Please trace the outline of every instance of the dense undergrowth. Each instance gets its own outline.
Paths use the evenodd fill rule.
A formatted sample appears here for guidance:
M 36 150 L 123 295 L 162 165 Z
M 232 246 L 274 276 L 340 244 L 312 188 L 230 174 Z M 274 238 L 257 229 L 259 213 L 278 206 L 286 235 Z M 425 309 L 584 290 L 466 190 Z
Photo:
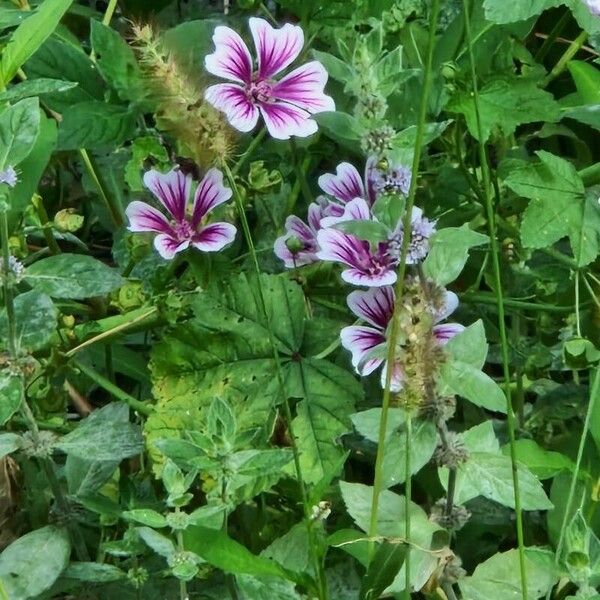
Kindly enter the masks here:
M 596 0 L 311 0 L 151 1 L 3 0 L 0 4 L 0 211 L 2 304 L 0 331 L 0 598 L 318 600 L 401 598 L 452 600 L 600 599 L 600 376 L 600 145 L 600 3 Z

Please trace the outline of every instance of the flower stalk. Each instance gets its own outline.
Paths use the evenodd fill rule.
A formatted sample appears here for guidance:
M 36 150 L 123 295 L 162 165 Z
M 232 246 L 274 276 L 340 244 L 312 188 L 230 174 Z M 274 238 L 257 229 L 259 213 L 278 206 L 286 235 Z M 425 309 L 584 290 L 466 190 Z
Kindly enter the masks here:
M 417 124 L 415 147 L 412 166 L 412 177 L 406 203 L 404 219 L 404 236 L 402 242 L 396 287 L 396 298 L 400 299 L 403 295 L 408 254 L 411 238 L 411 219 L 416 193 L 417 183 L 430 89 L 433 54 L 439 11 L 439 0 L 433 0 L 430 16 L 427 56 L 424 71 L 423 88 Z M 385 442 L 391 395 L 390 389 L 392 378 L 395 347 L 399 332 L 399 313 L 400 301 L 395 307 L 391 324 L 390 339 L 387 358 L 389 367 L 386 372 L 379 431 L 369 529 L 369 537 L 374 539 L 377 534 L 377 520 L 380 496 L 383 485 L 383 463 Z M 410 599 L 410 544 L 411 540 L 410 499 L 411 488 L 410 457 L 407 461 L 406 482 L 405 538 L 408 544 L 405 562 L 406 581 L 405 596 Z M 411 446 L 410 435 L 406 435 L 406 453 L 410 455 Z M 406 411 L 407 432 L 411 425 L 411 411 Z M 375 549 L 371 542 L 370 549 L 371 559 Z

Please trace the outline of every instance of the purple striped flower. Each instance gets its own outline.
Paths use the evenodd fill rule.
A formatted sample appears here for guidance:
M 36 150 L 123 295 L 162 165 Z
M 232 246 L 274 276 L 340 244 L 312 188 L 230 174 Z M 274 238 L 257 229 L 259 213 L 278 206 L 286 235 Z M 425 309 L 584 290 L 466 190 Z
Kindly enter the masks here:
M 387 362 L 389 327 L 394 312 L 395 302 L 395 294 L 391 285 L 362 291 L 353 291 L 347 298 L 348 306 L 355 315 L 369 325 L 354 325 L 343 328 L 340 334 L 342 346 L 352 353 L 352 364 L 359 375 L 367 376 L 382 365 L 381 384 L 384 388 L 387 369 Z M 444 307 L 432 315 L 435 324 L 432 331 L 435 340 L 442 345 L 465 328 L 461 325 L 456 323 L 439 324 L 445 319 L 458 307 L 458 297 L 453 293 L 446 290 Z M 396 341 L 397 350 L 394 362 L 390 389 L 395 393 L 403 388 L 404 370 L 402 364 L 403 333 L 400 332 Z
M 592 14 L 596 16 L 600 16 L 600 0 L 583 0 L 585 4 Z
M 361 198 L 356 198 L 347 203 L 341 216 L 326 216 L 321 221 L 322 228 L 317 234 L 317 242 L 319 249 L 316 256 L 323 260 L 341 263 L 349 267 L 342 272 L 342 280 L 358 286 L 379 287 L 393 284 L 397 280 L 396 268 L 399 263 L 403 239 L 403 227 L 401 219 L 394 229 L 388 229 L 387 238 L 375 245 L 360 239 L 355 235 L 335 228 L 336 224 L 346 221 L 377 221 L 367 202 Z M 416 264 L 425 258 L 429 250 L 429 239 L 435 230 L 435 224 L 424 217 L 421 209 L 413 207 L 411 223 L 412 227 L 411 238 L 406 261 L 407 264 Z
M 206 218 L 214 208 L 230 199 L 233 191 L 223 185 L 223 174 L 217 169 L 211 168 L 196 188 L 191 208 L 188 212 L 188 205 L 192 184 L 192 177 L 174 169 L 165 174 L 152 169 L 144 174 L 144 184 L 156 197 L 166 210 L 167 215 L 145 202 L 135 201 L 129 204 L 126 211 L 130 224 L 128 230 L 135 232 L 152 232 L 157 234 L 154 240 L 155 248 L 164 259 L 172 259 L 174 255 L 192 246 L 204 252 L 212 252 L 220 250 L 233 241 L 236 234 L 236 227 L 229 223 L 221 222 L 206 224 Z
M 235 31 L 225 26 L 217 26 L 213 36 L 216 51 L 205 58 L 205 67 L 212 74 L 233 82 L 213 85 L 206 90 L 205 97 L 209 103 L 226 114 L 228 120 L 233 127 L 243 132 L 252 131 L 261 115 L 271 136 L 278 139 L 287 139 L 291 136 L 305 137 L 317 132 L 317 124 L 310 116 L 316 113 L 335 110 L 335 104 L 332 98 L 324 94 L 324 87 L 329 76 L 320 61 L 311 61 L 297 68 L 279 80 L 274 77 L 288 67 L 298 56 L 304 44 L 304 35 L 301 27 L 288 24 L 276 30 L 265 20 L 253 17 L 248 20 L 257 55 L 257 68 L 254 69 L 253 60 L 247 45 Z
M 319 261 L 316 254 L 318 250 L 317 234 L 321 226 L 321 220 L 323 216 L 323 206 L 316 203 L 310 203 L 308 210 L 307 224 L 294 214 L 288 217 L 285 224 L 286 233 L 275 241 L 274 250 L 276 256 L 282 260 L 287 268 L 294 268 L 313 263 Z

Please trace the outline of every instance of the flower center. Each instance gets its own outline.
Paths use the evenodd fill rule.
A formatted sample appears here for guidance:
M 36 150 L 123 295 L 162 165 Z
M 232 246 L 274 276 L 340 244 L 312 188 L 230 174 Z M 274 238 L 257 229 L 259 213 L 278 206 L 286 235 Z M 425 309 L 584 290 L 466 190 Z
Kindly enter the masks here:
M 193 228 L 189 221 L 185 220 L 184 221 L 178 222 L 173 223 L 173 229 L 177 238 L 179 242 L 191 239 L 195 233 Z
M 247 90 L 247 99 L 254 104 L 257 103 L 263 103 L 271 101 L 272 90 L 272 86 L 267 80 L 261 80 L 257 81 L 253 81 L 249 86 Z

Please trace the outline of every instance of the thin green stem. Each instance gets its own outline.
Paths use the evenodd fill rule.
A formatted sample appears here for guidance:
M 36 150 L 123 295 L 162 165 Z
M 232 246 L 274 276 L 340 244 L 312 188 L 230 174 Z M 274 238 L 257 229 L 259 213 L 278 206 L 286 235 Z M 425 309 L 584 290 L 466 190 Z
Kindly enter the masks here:
M 569 520 L 574 498 L 576 485 L 578 480 L 585 446 L 591 423 L 592 416 L 594 412 L 596 403 L 600 390 L 600 368 L 596 368 L 595 374 L 583 428 L 583 432 L 580 438 L 575 466 L 572 476 L 567 500 L 555 556 L 556 561 L 560 560 L 560 555 L 563 547 L 567 525 Z
M 300 163 L 298 148 L 294 138 L 290 138 L 290 146 L 293 158 L 294 169 L 297 177 L 304 200 L 309 204 L 313 201 L 313 197 L 305 175 L 305 165 Z
M 405 536 L 408 543 L 406 548 L 406 552 L 404 565 L 405 569 L 405 589 L 404 594 L 407 599 L 411 598 L 411 554 L 410 549 L 411 533 L 411 513 L 410 504 L 412 496 L 412 469 L 411 464 L 412 442 L 412 416 L 411 411 L 409 408 L 406 412 L 405 431 L 406 429 L 405 446 L 405 472 L 406 476 L 405 487 Z
M 515 441 L 515 417 L 511 397 L 509 357 L 509 348 L 505 322 L 504 299 L 502 289 L 502 282 L 496 230 L 494 201 L 492 196 L 490 174 L 487 154 L 483 139 L 477 81 L 476 66 L 473 49 L 469 7 L 469 0 L 463 0 L 463 14 L 469 54 L 474 103 L 479 141 L 478 148 L 485 198 L 485 204 L 492 261 L 494 284 L 498 315 L 498 326 L 500 335 L 501 349 L 507 406 L 507 422 L 510 444 L 510 451 L 514 492 L 519 559 L 522 599 L 527 600 L 528 596 L 522 514 Z
M 242 167 L 255 150 L 262 142 L 266 134 L 266 128 L 263 128 L 253 139 L 231 170 L 233 175 L 237 175 Z
M 186 581 L 182 579 L 179 579 L 179 586 L 180 600 L 189 600 Z M 179 552 L 183 552 L 185 548 L 184 549 L 183 530 L 177 530 L 176 535 L 177 544 Z M 181 513 L 178 506 L 175 511 L 177 513 Z
M 541 63 L 556 40 L 571 17 L 571 12 L 567 9 L 565 9 L 563 14 L 560 19 L 556 22 L 554 26 L 535 55 L 535 61 Z
M 513 308 L 519 310 L 525 310 L 535 312 L 572 313 L 572 306 L 557 306 L 545 303 L 537 303 L 519 300 L 509 299 L 504 298 L 504 304 L 505 308 Z M 460 300 L 467 303 L 496 305 L 496 300 L 494 295 L 484 292 L 467 292 L 460 295 Z
M 591 285 L 584 274 L 583 279 L 583 281 L 593 301 L 596 305 L 596 306 L 600 308 L 600 301 L 597 297 Z
M 91 367 L 77 360 L 73 360 L 71 364 L 79 370 L 90 379 L 117 399 L 127 404 L 134 410 L 146 416 L 150 415 L 154 410 L 152 406 L 138 400 L 124 391 Z
M 424 136 L 428 102 L 431 88 L 431 75 L 436 31 L 439 12 L 439 0 L 433 0 L 430 16 L 428 44 L 423 83 L 416 133 L 416 140 L 412 166 L 412 177 L 406 203 L 403 225 L 404 234 L 395 290 L 396 300 L 388 342 L 387 364 L 379 429 L 369 528 L 369 539 L 375 539 L 378 533 L 377 526 L 379 499 L 383 485 L 383 461 L 385 450 L 385 442 L 391 395 L 391 380 L 394 367 L 396 342 L 399 332 L 399 315 L 406 271 L 406 261 L 411 238 L 411 218 L 416 194 L 419 168 Z M 408 543 L 406 562 L 407 581 L 410 581 L 410 517 L 404 525 L 409 527 L 405 532 L 405 538 Z M 406 512 L 409 513 L 411 485 L 409 472 L 406 472 Z M 369 542 L 369 552 L 371 559 L 374 552 L 374 543 Z M 406 593 L 410 598 L 410 584 L 406 588 Z M 407 444 L 411 436 L 407 434 Z M 411 415 L 407 415 L 407 423 Z
M 233 193 L 234 199 L 251 259 L 256 278 L 259 304 L 259 308 L 265 320 L 267 332 L 273 355 L 278 386 L 282 396 L 282 402 L 286 424 L 291 442 L 295 469 L 301 494 L 311 553 L 318 582 L 320 600 L 326 600 L 327 596 L 326 581 L 322 562 L 317 551 L 310 513 L 310 509 L 306 487 L 304 481 L 298 448 L 293 429 L 293 417 L 285 389 L 285 384 L 276 340 L 273 331 L 270 314 L 267 310 L 261 277 L 261 273 L 256 251 L 243 203 L 234 175 L 228 165 L 224 162 L 222 167 Z
M 108 26 L 116 9 L 117 5 L 117 0 L 109 0 L 109 2 L 102 20 L 102 25 Z
M 543 82 L 544 87 L 546 86 L 566 69 L 570 61 L 584 45 L 588 37 L 588 33 L 586 31 L 582 31 L 571 43 L 549 74 L 546 77 Z
M 8 220 L 8 216 L 6 211 L 3 207 L 0 211 L 0 225 L 2 245 L 2 278 L 4 302 L 6 309 L 8 336 L 8 347 L 9 353 L 12 357 L 16 357 L 17 353 L 17 341 L 16 323 L 11 275 L 9 243 Z M 5 201 L 0 197 L 0 202 Z
M 578 337 L 582 338 L 581 329 L 580 306 L 580 302 L 579 275 L 579 271 L 575 271 L 575 283 L 574 287 L 575 295 L 575 306 L 576 328 L 576 332 Z
M 60 254 L 61 250 L 52 232 L 52 224 L 51 224 L 42 199 L 40 196 L 36 196 L 34 202 L 42 227 L 43 234 L 49 249 L 52 254 Z
M 113 222 L 116 227 L 120 227 L 124 225 L 125 221 L 123 209 L 120 205 L 117 204 L 111 196 L 107 194 L 96 172 L 91 159 L 86 149 L 80 148 L 79 152 L 85 167 L 89 175 L 97 189 L 99 195 L 106 207 Z

